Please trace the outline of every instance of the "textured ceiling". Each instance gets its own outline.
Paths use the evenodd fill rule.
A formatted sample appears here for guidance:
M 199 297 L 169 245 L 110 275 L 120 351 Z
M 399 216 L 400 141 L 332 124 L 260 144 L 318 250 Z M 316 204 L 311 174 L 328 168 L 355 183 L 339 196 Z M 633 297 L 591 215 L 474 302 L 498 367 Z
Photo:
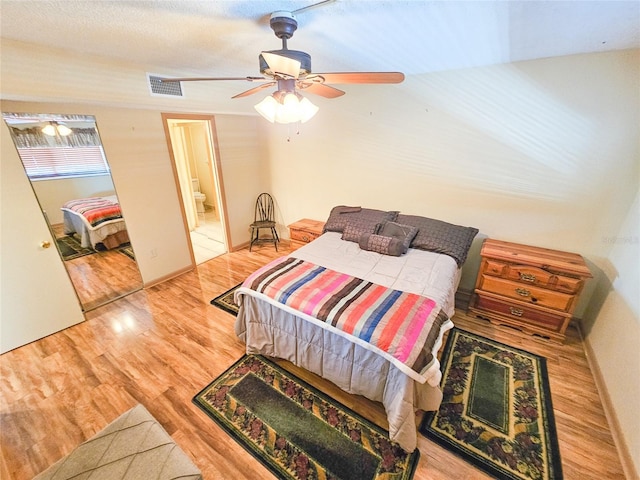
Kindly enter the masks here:
M 402 71 L 407 75 L 565 55 L 640 47 L 640 2 L 636 1 L 397 1 L 335 0 L 297 14 L 299 28 L 289 43 L 288 48 L 305 51 L 312 56 L 314 71 Z M 28 1 L 0 0 L 1 37 L 56 47 L 85 54 L 105 56 L 155 68 L 153 73 L 218 76 L 245 76 L 258 74 L 258 55 L 260 51 L 281 48 L 268 23 L 269 14 L 276 10 L 294 10 L 308 6 L 315 1 L 126 0 L 120 1 L 92 0 L 50 0 Z

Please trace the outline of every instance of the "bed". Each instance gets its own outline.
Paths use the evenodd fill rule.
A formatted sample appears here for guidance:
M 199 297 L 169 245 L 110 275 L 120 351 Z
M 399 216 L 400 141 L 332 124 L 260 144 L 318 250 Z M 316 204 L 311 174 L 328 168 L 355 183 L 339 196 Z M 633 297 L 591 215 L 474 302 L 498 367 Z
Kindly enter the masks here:
M 235 300 L 239 307 L 234 331 L 246 344 L 246 352 L 286 359 L 331 381 L 344 390 L 382 403 L 388 417 L 390 438 L 410 453 L 417 445 L 415 410 L 436 410 L 443 398 L 439 386 L 441 376 L 437 354 L 445 332 L 453 327 L 455 294 L 460 278 L 460 270 L 477 229 L 459 226 L 423 217 L 357 207 L 340 206 L 333 208 L 321 236 L 287 256 L 278 258 L 250 275 L 236 292 Z
M 77 234 L 80 240 L 82 247 L 100 250 L 116 248 L 129 242 L 129 238 L 118 200 L 114 194 L 109 196 L 84 198 L 67 201 L 61 208 L 63 213 L 64 231 L 66 235 Z

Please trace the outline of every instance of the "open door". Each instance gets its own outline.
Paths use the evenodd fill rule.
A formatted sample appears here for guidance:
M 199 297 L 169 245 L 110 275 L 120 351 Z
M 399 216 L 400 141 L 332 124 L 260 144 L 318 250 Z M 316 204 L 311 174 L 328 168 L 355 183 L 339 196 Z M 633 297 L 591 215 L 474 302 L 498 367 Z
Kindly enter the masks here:
M 180 114 L 162 114 L 163 121 L 177 189 L 180 197 L 185 229 L 191 240 L 190 244 L 193 263 L 197 265 L 227 252 L 229 235 L 224 189 L 217 142 L 214 116 Z

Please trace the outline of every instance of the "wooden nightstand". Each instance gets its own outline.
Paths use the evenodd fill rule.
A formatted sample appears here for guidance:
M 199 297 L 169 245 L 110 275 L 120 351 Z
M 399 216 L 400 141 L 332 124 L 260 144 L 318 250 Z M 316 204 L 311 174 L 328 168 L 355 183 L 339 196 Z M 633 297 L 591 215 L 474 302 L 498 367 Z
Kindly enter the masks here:
M 489 319 L 493 323 L 503 324 L 516 327 L 528 333 L 538 335 L 561 342 L 565 340 L 565 333 L 586 280 L 592 276 L 582 257 L 577 254 L 489 239 L 485 239 L 481 251 L 481 264 L 477 279 L 474 298 L 469 310 L 480 317 Z
M 302 219 L 288 226 L 290 233 L 290 239 L 293 246 L 301 246 L 319 237 L 323 233 L 324 222 L 308 219 Z

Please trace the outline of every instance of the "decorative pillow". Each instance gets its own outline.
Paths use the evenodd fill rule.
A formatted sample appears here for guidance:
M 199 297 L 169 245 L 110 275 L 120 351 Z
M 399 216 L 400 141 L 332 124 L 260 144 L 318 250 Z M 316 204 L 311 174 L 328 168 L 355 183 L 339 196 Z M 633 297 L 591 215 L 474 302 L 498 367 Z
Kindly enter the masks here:
M 395 256 L 401 256 L 405 251 L 402 242 L 397 238 L 375 234 L 365 233 L 360 238 L 358 243 L 361 249 L 375 252 L 386 255 Z
M 329 217 L 324 226 L 323 233 L 328 231 L 343 232 L 347 222 L 362 229 L 362 232 L 375 232 L 377 225 L 385 221 L 394 221 L 398 213 L 397 211 L 384 211 L 359 207 L 337 206 L 331 210 Z
M 357 224 L 353 224 L 349 222 L 345 225 L 342 235 L 342 240 L 354 242 L 358 243 L 360 238 L 364 234 L 370 233 L 375 233 L 379 225 L 375 225 L 373 228 L 369 227 L 363 227 Z
M 396 238 L 402 242 L 404 249 L 403 253 L 407 252 L 411 242 L 415 237 L 418 231 L 418 228 L 414 226 L 402 224 L 394 222 L 384 222 L 381 227 L 376 233 L 383 236 L 388 236 Z
M 438 220 L 420 216 L 399 214 L 397 217 L 397 222 L 402 224 L 414 226 L 418 228 L 418 232 L 410 245 L 411 248 L 420 249 L 448 255 L 455 259 L 459 268 L 463 265 L 467 257 L 468 251 L 476 234 L 480 231 L 475 228 L 456 225 Z

